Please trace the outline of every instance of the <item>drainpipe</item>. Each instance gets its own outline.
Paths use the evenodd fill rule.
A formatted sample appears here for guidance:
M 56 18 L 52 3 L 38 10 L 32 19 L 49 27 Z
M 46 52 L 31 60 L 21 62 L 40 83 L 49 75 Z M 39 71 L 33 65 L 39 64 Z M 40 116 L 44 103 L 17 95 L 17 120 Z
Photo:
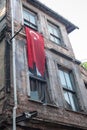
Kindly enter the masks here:
M 16 116 L 17 102 L 17 94 L 16 81 L 16 70 L 15 57 L 15 38 L 13 38 L 12 41 L 12 63 L 13 67 L 12 65 L 13 73 L 13 80 L 14 94 L 14 101 L 13 114 L 13 130 L 16 130 Z M 12 38 L 14 35 L 14 0 L 9 1 L 11 2 L 11 19 L 12 33 Z

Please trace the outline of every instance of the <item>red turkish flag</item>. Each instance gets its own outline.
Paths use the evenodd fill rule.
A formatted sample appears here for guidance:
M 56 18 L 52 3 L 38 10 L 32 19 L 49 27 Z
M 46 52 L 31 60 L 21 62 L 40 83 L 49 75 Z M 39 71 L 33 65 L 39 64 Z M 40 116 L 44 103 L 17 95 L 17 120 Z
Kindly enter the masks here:
M 38 70 L 42 76 L 44 75 L 45 67 L 45 59 L 44 44 L 44 40 L 42 35 L 37 32 L 36 32 L 33 30 L 27 27 L 25 27 L 27 42 L 27 47 L 28 61 L 28 66 L 33 69 L 34 65 L 34 62 Z

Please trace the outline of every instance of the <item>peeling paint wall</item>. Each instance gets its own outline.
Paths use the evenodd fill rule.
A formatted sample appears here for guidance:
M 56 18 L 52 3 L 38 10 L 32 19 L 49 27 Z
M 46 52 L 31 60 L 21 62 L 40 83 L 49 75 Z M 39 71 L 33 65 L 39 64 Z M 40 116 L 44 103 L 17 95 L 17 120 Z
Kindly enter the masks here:
M 23 5 L 24 5 L 38 14 L 39 33 L 40 32 L 43 34 L 45 42 L 45 49 L 47 61 L 49 76 L 51 99 L 54 104 L 56 105 L 52 106 L 46 105 L 48 106 L 46 106 L 38 102 L 32 101 L 29 97 L 27 91 L 29 87 L 27 84 L 29 81 L 29 77 L 27 65 L 27 59 L 25 58 L 26 52 L 26 39 L 24 29 L 22 30 L 16 40 L 16 75 L 17 83 L 18 103 L 18 107 L 17 112 L 19 115 L 23 113 L 25 111 L 34 111 L 34 110 L 38 111 L 38 117 L 35 119 L 38 120 L 38 118 L 45 121 L 48 120 L 50 123 L 50 121 L 59 123 L 57 122 L 63 122 L 61 123 L 76 125 L 80 127 L 87 127 L 86 123 L 87 121 L 85 114 L 81 114 L 77 112 L 70 111 L 65 109 L 64 103 L 64 99 L 62 90 L 60 85 L 60 81 L 58 73 L 58 64 L 63 66 L 73 71 L 75 79 L 75 82 L 77 90 L 78 100 L 81 110 L 81 112 L 86 112 L 85 110 L 86 106 L 85 101 L 83 98 L 83 97 L 85 93 L 82 89 L 81 86 L 83 86 L 83 83 L 81 77 L 79 76 L 80 72 L 79 67 L 74 61 L 70 61 L 67 59 L 57 54 L 52 52 L 51 49 L 52 48 L 57 51 L 63 53 L 63 54 L 72 57 L 74 60 L 74 56 L 72 48 L 65 29 L 64 25 L 63 25 L 57 21 L 48 16 L 25 1 L 23 1 Z M 66 48 L 62 48 L 62 47 L 57 45 L 53 43 L 49 40 L 49 36 L 47 28 L 47 20 L 49 20 L 58 25 L 59 26 L 60 26 L 64 41 L 66 45 Z M 20 25 L 20 20 L 19 22 L 17 18 L 16 20 L 15 18 L 16 22 L 15 20 L 16 25 L 15 27 L 16 31 L 18 30 L 17 25 Z M 48 129 L 44 127 L 40 129 Z M 21 18 L 22 16 L 22 12 L 18 11 L 21 13 Z M 19 23 L 16 23 L 17 20 Z M 41 20 L 41 24 L 40 22 Z M 80 84 L 79 82 L 80 80 Z

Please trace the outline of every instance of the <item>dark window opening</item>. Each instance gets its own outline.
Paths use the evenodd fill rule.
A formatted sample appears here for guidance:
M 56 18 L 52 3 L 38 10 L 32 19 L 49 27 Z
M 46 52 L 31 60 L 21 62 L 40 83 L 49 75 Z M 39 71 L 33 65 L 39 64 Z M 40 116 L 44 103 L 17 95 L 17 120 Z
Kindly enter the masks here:
M 41 75 L 37 69 L 35 65 L 33 70 L 31 69 L 29 69 L 29 74 L 30 72 L 29 76 L 30 74 L 30 98 L 33 100 L 38 101 L 44 103 L 49 103 L 50 105 L 51 102 L 49 94 L 48 86 L 47 75 L 47 66 L 46 69 L 45 73 L 43 77 Z
M 83 83 L 85 84 L 85 88 L 87 89 L 87 83 Z

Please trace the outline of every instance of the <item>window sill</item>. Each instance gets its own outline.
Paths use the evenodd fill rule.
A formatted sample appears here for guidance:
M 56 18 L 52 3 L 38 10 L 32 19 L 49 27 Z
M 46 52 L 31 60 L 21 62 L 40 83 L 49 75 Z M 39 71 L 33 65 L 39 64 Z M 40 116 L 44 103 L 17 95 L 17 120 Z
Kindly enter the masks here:
M 68 50 L 67 46 L 64 44 L 58 44 L 55 42 L 49 39 L 49 41 L 53 44 L 65 49 Z
M 51 104 L 47 104 L 45 105 L 53 108 L 59 108 L 55 105 Z M 44 104 L 43 103 L 43 105 L 44 105 Z
M 35 76 L 34 74 L 29 74 L 29 77 L 40 81 L 46 83 L 46 80 L 39 76 Z
M 82 112 L 80 111 L 74 111 L 67 108 L 65 108 L 66 111 L 74 113 L 83 115 L 87 116 L 87 113 L 83 111 Z
M 36 28 L 38 27 L 34 28 L 26 24 L 24 24 L 24 26 L 29 28 L 37 32 L 38 30 L 38 28 Z
M 52 104 L 46 103 L 44 103 L 40 101 L 31 99 L 32 98 L 27 99 L 31 102 L 37 103 L 42 105 L 45 106 L 46 106 L 54 108 L 59 108 L 57 106 Z
M 47 103 L 44 103 L 40 101 L 31 99 L 32 98 L 27 99 L 31 102 L 40 104 L 47 107 L 56 108 L 58 109 L 59 107 L 55 105 Z M 79 114 L 82 115 L 87 116 L 87 113 L 83 111 L 84 112 L 78 111 L 74 111 L 67 108 L 64 109 L 68 112 Z
M 41 101 L 37 100 L 36 100 L 29 98 L 28 100 L 32 102 L 39 103 L 39 104 L 43 104 Z

